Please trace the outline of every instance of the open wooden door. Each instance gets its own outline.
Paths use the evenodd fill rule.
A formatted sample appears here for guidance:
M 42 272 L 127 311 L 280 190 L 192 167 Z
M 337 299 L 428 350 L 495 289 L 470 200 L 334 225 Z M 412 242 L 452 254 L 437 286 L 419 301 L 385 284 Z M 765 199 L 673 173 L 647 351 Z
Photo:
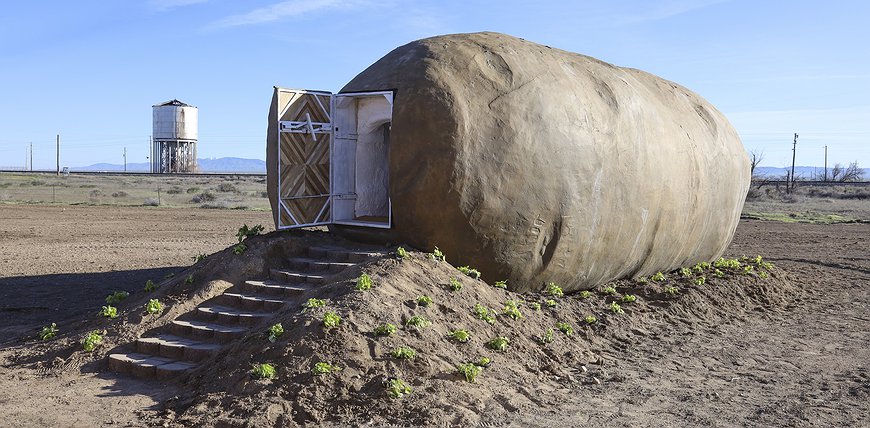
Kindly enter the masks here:
M 285 229 L 330 224 L 332 220 L 331 169 L 332 137 L 332 94 L 328 92 L 299 90 L 276 88 L 278 92 L 278 171 L 278 229 Z

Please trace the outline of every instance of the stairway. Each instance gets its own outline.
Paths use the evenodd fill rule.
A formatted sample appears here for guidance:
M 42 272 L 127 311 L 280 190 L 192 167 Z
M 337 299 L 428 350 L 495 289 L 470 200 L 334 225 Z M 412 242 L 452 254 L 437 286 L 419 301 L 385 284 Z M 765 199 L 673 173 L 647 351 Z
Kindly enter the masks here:
M 289 259 L 286 268 L 270 269 L 270 278 L 266 280 L 248 280 L 201 304 L 193 310 L 180 316 L 168 325 L 147 333 L 149 337 L 140 337 L 133 344 L 134 352 L 109 354 L 108 361 L 110 370 L 143 378 L 164 379 L 176 376 L 197 367 L 198 363 L 218 352 L 227 344 L 244 336 L 253 327 L 263 325 L 279 311 L 289 305 L 300 305 L 300 294 L 330 282 L 334 275 L 358 264 L 385 255 L 383 251 L 334 247 L 309 247 L 306 256 Z

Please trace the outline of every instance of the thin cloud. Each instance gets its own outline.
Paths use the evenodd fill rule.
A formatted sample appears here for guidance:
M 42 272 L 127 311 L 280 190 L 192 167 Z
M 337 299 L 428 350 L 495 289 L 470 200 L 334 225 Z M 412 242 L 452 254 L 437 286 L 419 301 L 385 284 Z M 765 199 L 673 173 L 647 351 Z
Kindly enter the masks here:
M 273 4 L 269 6 L 258 8 L 244 14 L 232 15 L 214 22 L 206 26 L 207 29 L 216 29 L 260 24 L 284 20 L 326 10 L 347 10 L 356 8 L 365 4 L 364 2 L 352 0 L 290 0 Z
M 158 11 L 163 11 L 185 6 L 196 4 L 204 3 L 209 0 L 150 0 L 148 4 L 152 8 Z

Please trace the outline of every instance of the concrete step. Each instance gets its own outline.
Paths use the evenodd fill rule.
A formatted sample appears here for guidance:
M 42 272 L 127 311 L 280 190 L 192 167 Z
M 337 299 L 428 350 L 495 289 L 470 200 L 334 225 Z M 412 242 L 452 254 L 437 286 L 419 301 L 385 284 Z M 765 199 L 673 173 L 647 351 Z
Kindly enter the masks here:
M 251 326 L 256 324 L 264 319 L 273 317 L 275 313 L 267 312 L 258 312 L 241 310 L 233 307 L 209 304 L 207 305 L 202 305 L 196 308 L 197 317 L 202 320 L 215 322 L 222 325 L 234 325 Z
M 175 335 L 201 340 L 213 341 L 217 343 L 224 344 L 241 337 L 248 328 L 243 326 L 230 326 L 195 320 L 173 320 L 170 326 L 171 333 Z
M 291 284 L 308 284 L 319 285 L 327 283 L 332 275 L 328 274 L 314 274 L 301 271 L 296 271 L 280 269 L 270 269 L 270 276 L 273 280 Z
M 279 310 L 288 303 L 288 300 L 279 299 L 272 296 L 264 296 L 238 292 L 240 293 L 224 293 L 215 299 L 218 304 L 237 308 L 250 311 L 260 311 L 273 312 Z
M 247 280 L 243 286 L 243 290 L 249 292 L 279 297 L 279 296 L 288 297 L 296 297 L 302 293 L 310 290 L 312 286 L 308 284 L 288 284 L 284 282 L 271 280 Z
M 369 250 L 351 249 L 336 247 L 315 246 L 308 248 L 308 255 L 312 258 L 324 260 L 330 260 L 334 261 L 355 263 L 367 261 L 374 258 L 381 257 L 389 253 L 385 250 Z
M 191 362 L 197 362 L 207 358 L 221 348 L 221 345 L 213 343 L 208 343 L 173 335 L 169 334 L 162 334 L 156 337 L 143 337 L 138 339 L 135 343 L 135 349 L 138 353 Z
M 109 368 L 113 371 L 120 373 L 130 374 L 136 377 L 154 379 L 164 379 L 183 374 L 197 366 L 194 363 L 179 361 L 168 358 L 136 353 L 128 353 L 124 354 L 110 354 L 108 358 Z
M 294 270 L 315 273 L 338 273 L 350 267 L 357 265 L 357 263 L 351 262 L 342 262 L 311 258 L 292 258 L 288 260 L 288 266 Z

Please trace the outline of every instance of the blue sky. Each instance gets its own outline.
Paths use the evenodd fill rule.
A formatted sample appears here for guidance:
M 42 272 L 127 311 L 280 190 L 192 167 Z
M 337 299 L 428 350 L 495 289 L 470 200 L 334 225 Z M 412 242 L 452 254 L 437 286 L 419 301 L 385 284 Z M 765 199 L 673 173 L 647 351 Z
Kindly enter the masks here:
M 797 164 L 823 165 L 823 145 L 829 146 L 829 164 L 856 161 L 870 168 L 870 25 L 870 1 L 645 0 L 629 1 L 430 1 L 321 0 L 259 1 L 201 0 L 7 2 L 0 23 L 0 167 L 23 166 L 28 143 L 34 143 L 34 168 L 55 168 L 54 134 L 61 133 L 61 165 L 82 166 L 100 162 L 121 163 L 124 146 L 130 162 L 146 162 L 153 104 L 175 98 L 199 107 L 200 158 L 232 156 L 263 159 L 267 109 L 273 85 L 336 91 L 358 73 L 392 49 L 413 40 L 438 34 L 496 30 L 562 49 L 587 54 L 617 65 L 640 68 L 681 84 L 702 95 L 725 113 L 739 132 L 747 149 L 764 150 L 766 166 L 790 165 L 792 133 L 799 132 Z

